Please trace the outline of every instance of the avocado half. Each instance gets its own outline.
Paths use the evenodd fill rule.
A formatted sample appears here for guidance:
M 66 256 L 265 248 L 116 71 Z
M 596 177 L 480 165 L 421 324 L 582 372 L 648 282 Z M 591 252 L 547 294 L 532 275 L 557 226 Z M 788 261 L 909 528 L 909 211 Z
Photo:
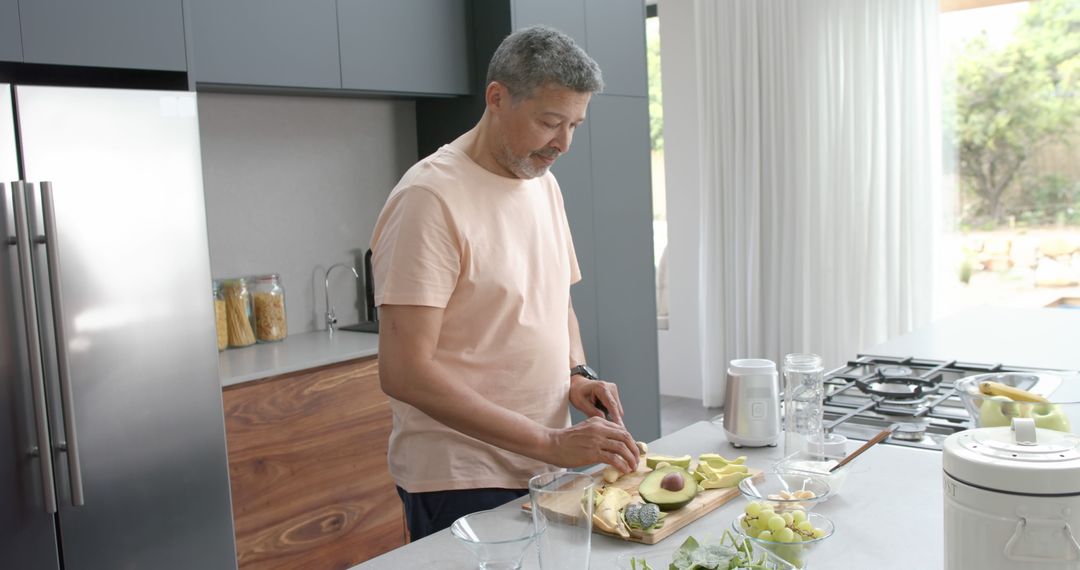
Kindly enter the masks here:
M 663 511 L 671 511 L 679 509 L 690 503 L 697 494 L 698 486 L 693 476 L 683 468 L 672 466 L 667 466 L 650 472 L 642 481 L 638 489 L 639 494 L 644 501 L 655 504 Z M 682 479 L 682 487 L 677 490 L 665 489 L 661 484 L 669 474 L 675 474 Z

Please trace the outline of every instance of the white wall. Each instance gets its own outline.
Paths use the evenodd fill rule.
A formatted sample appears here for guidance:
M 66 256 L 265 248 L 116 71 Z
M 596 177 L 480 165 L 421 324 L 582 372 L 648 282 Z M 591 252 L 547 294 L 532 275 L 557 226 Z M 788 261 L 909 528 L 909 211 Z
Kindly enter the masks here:
M 355 264 L 362 275 L 363 259 L 379 211 L 402 173 L 417 160 L 414 104 L 410 101 L 266 95 L 200 93 L 198 98 L 211 265 L 214 278 L 279 272 L 285 285 L 289 334 L 324 329 L 324 270 L 335 262 Z M 362 308 L 361 287 L 348 271 L 336 270 L 331 281 L 331 298 L 341 325 L 359 321 Z
M 701 399 L 702 389 L 698 274 L 699 236 L 699 201 L 698 197 L 699 169 L 697 149 L 698 131 L 697 77 L 694 45 L 693 4 L 688 0 L 665 0 L 658 5 L 660 23 L 663 94 L 668 240 L 669 330 L 658 330 L 660 381 L 661 394 Z

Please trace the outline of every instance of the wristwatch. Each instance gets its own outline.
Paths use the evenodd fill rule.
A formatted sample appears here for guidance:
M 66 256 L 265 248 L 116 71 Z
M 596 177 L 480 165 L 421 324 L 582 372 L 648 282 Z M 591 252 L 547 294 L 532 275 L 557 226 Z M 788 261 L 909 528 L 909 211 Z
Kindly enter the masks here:
M 570 371 L 570 376 L 580 375 L 588 379 L 595 380 L 599 379 L 598 373 L 592 368 L 586 364 L 582 364 L 572 368 Z

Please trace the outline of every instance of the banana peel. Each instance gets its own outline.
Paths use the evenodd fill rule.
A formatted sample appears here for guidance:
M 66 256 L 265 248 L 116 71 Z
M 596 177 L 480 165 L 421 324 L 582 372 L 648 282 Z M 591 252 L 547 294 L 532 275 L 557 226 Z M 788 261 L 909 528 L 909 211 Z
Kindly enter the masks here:
M 624 538 L 629 538 L 630 533 L 625 521 L 621 515 L 621 510 L 632 501 L 631 495 L 621 488 L 608 486 L 603 490 L 593 516 L 593 524 L 598 528 L 607 532 L 619 535 Z

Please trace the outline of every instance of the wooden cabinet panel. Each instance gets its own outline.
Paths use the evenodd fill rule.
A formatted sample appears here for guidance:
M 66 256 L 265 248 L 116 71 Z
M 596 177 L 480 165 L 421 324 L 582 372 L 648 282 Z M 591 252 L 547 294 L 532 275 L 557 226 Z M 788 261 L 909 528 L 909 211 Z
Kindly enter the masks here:
M 304 568 L 345 569 L 404 544 L 404 523 L 401 505 L 388 472 L 386 454 L 391 421 L 388 399 L 379 388 L 376 358 L 340 364 L 226 388 L 223 395 L 239 567 L 263 570 Z

